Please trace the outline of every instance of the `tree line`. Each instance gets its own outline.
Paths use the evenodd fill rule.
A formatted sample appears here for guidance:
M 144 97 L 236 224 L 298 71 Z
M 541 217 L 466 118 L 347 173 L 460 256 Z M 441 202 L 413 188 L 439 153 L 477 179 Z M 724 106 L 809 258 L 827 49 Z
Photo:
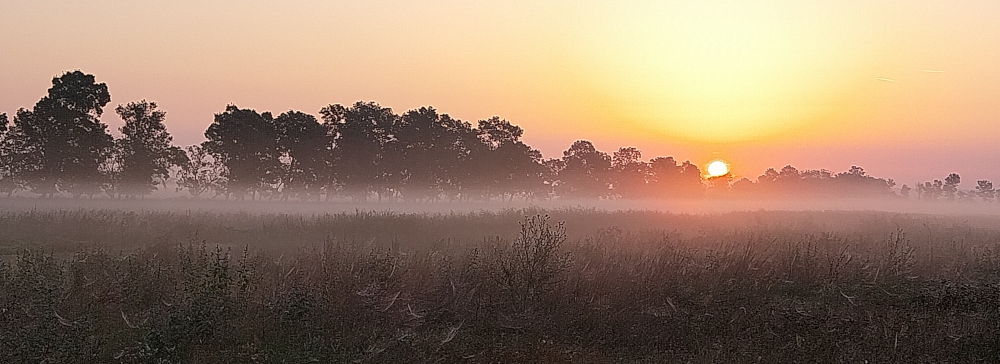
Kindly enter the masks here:
M 0 113 L 0 191 L 10 196 L 22 190 L 47 197 L 63 194 L 92 197 L 135 198 L 149 195 L 173 180 L 177 189 L 199 198 L 330 200 L 338 198 L 412 201 L 577 198 L 698 198 L 713 193 L 733 196 L 792 195 L 909 196 L 912 189 L 904 184 L 896 194 L 894 180 L 868 176 L 860 166 L 838 174 L 825 170 L 769 169 L 755 181 L 730 175 L 707 178 L 696 164 L 664 156 L 645 160 L 637 147 L 623 147 L 610 154 L 599 150 L 589 141 L 577 140 L 558 158 L 543 158 L 542 154 L 522 141 L 523 128 L 496 116 L 472 124 L 426 106 L 399 114 L 374 102 L 327 105 L 317 115 L 291 110 L 278 115 L 230 105 L 216 115 L 205 132 L 205 142 L 185 147 L 174 146 L 164 123 L 167 114 L 154 102 L 143 100 L 118 105 L 114 110 L 124 122 L 116 139 L 100 119 L 111 98 L 106 84 L 78 70 L 53 78 L 50 90 L 30 109 L 19 109 L 12 120 Z M 920 199 L 993 199 L 996 195 L 989 181 L 980 181 L 976 191 L 958 191 L 959 176 L 955 173 L 944 180 L 915 185 Z

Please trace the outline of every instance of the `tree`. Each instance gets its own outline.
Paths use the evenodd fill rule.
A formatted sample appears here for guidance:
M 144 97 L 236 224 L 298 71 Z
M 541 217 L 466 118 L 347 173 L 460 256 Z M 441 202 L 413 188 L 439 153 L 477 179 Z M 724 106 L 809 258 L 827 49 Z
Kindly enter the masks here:
M 107 126 L 99 120 L 105 105 L 111 100 L 105 83 L 96 83 L 94 76 L 78 71 L 73 71 L 54 78 L 47 94 L 30 110 L 21 109 L 16 114 L 13 127 L 8 133 L 3 153 L 9 160 L 12 177 L 19 180 L 37 193 L 48 196 L 65 191 L 77 196 L 84 194 L 92 195 L 98 193 L 107 181 L 101 167 L 109 157 L 113 144 L 113 139 L 107 130 Z
M 909 198 L 909 194 L 912 189 L 907 185 L 905 184 L 903 184 L 900 189 L 900 196 L 903 198 Z
M 349 108 L 339 105 L 329 105 L 320 111 L 322 118 L 334 137 L 334 171 L 336 180 L 342 185 L 345 192 L 356 200 L 365 200 L 370 194 L 375 193 L 381 198 L 393 192 L 390 186 L 394 185 L 395 180 L 400 178 L 400 172 L 392 168 L 399 165 L 393 160 L 398 156 L 391 154 L 394 150 L 391 145 L 395 140 L 394 134 L 397 128 L 399 117 L 389 108 L 385 108 L 374 102 L 359 102 Z
M 440 192 L 451 151 L 446 146 L 451 141 L 449 129 L 443 122 L 443 117 L 432 107 L 422 107 L 404 113 L 400 118 L 395 145 L 400 158 L 396 161 L 401 163 L 394 167 L 402 173 L 400 181 L 400 192 L 403 198 L 409 200 L 416 200 L 436 197 Z
M 329 131 L 327 127 L 319 123 L 314 116 L 297 111 L 287 111 L 274 119 L 278 148 L 284 159 L 281 176 L 282 188 L 282 198 L 286 199 L 291 196 L 295 196 L 305 199 L 318 198 L 329 183 L 330 178 L 330 169 L 328 164 L 331 160 L 332 141 L 329 136 Z
M 172 138 L 163 123 L 166 113 L 157 109 L 157 103 L 142 100 L 118 106 L 115 111 L 126 123 L 119 129 L 123 136 L 116 141 L 116 158 L 118 162 L 117 180 L 122 194 L 133 197 L 150 194 L 169 177 L 170 167 L 185 165 L 187 157 L 182 149 L 171 144 Z
M 985 180 L 978 180 L 976 188 L 975 186 L 976 194 L 986 202 L 992 202 L 996 196 L 996 191 L 991 181 Z
M 641 151 L 633 147 L 622 147 L 612 155 L 612 169 L 614 173 L 613 186 L 616 193 L 622 197 L 629 198 L 637 198 L 642 196 L 645 191 L 649 166 L 641 160 Z
M 699 167 L 689 161 L 678 164 L 676 160 L 672 157 L 657 157 L 650 160 L 650 181 L 648 185 L 651 190 L 653 195 L 671 198 L 681 197 L 686 198 L 703 196 L 705 190 L 702 181 L 702 174 Z
M 181 165 L 177 175 L 177 191 L 186 190 L 193 196 L 197 197 L 209 191 L 215 191 L 217 195 L 225 191 L 225 179 L 226 171 L 225 166 L 214 158 L 202 147 L 198 145 L 193 145 L 184 149 L 187 157 Z
M 954 200 L 956 195 L 957 190 L 957 186 L 961 183 L 961 177 L 956 173 L 951 173 L 945 178 L 944 183 L 940 189 L 949 200 Z
M 542 156 L 540 152 L 523 143 L 520 139 L 523 134 L 523 129 L 497 116 L 488 119 L 480 120 L 478 124 L 479 135 L 486 148 L 479 148 L 478 162 L 482 168 L 480 170 L 488 187 L 486 197 L 489 198 L 493 195 L 507 196 L 512 200 L 516 194 L 527 197 L 544 189 L 544 181 L 545 169 L 542 163 Z
M 226 188 L 226 195 L 233 194 L 240 200 L 249 192 L 252 200 L 258 193 L 271 190 L 279 180 L 281 168 L 277 134 L 271 114 L 267 112 L 261 114 L 252 109 L 241 109 L 234 105 L 229 105 L 223 113 L 216 114 L 213 122 L 204 133 L 208 140 L 202 144 L 204 149 L 225 166 Z
M 471 123 L 455 119 L 446 114 L 441 116 L 440 124 L 447 130 L 446 139 L 437 143 L 438 150 L 444 155 L 439 161 L 441 165 L 440 174 L 438 178 L 439 187 L 449 199 L 467 199 L 481 191 L 479 184 L 485 179 L 478 172 L 482 170 L 479 161 L 488 150 L 480 138 L 480 131 L 473 127 Z
M 609 172 L 611 165 L 611 158 L 605 153 L 597 150 L 591 142 L 584 140 L 577 140 L 563 154 L 564 167 L 560 172 L 559 178 L 564 185 L 565 193 L 570 196 L 581 197 L 605 197 L 609 192 Z

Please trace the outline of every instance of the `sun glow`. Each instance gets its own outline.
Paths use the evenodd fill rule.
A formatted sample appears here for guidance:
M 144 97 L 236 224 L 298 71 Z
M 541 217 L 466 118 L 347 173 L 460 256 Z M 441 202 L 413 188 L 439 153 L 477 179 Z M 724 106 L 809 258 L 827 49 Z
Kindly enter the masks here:
M 725 161 L 717 160 L 710 163 L 707 168 L 708 173 L 710 177 L 714 177 L 723 176 L 729 173 L 729 168 Z
M 858 35 L 850 29 L 838 31 L 830 19 L 823 16 L 824 8 L 809 6 L 765 8 L 749 4 L 733 3 L 725 7 L 697 3 L 662 3 L 658 2 L 607 10 L 609 22 L 597 27 L 601 33 L 594 35 L 585 46 L 586 60 L 593 65 L 589 76 L 603 97 L 615 100 L 611 117 L 634 122 L 648 129 L 690 140 L 716 142 L 759 140 L 836 117 L 836 106 L 830 101 L 842 93 L 846 76 L 853 75 L 854 53 L 844 51 L 847 43 Z

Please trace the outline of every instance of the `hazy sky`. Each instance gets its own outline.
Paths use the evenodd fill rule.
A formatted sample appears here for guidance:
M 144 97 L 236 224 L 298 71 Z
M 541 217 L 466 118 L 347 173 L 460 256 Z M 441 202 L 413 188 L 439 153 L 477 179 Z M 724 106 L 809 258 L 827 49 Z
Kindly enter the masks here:
M 324 104 L 374 100 L 399 112 L 426 105 L 470 122 L 497 114 L 525 128 L 525 141 L 555 158 L 576 139 L 589 139 L 608 153 L 620 146 L 638 146 L 647 158 L 667 154 L 704 165 L 716 158 L 728 160 L 735 174 L 754 178 L 769 166 L 846 170 L 853 164 L 905 184 L 960 172 L 968 189 L 981 177 L 1000 181 L 1000 13 L 1000 1 L 651 1 L 297 1 L 83 1 L 1 0 L 0 5 L 0 112 L 11 114 L 19 107 L 31 107 L 46 91 L 53 76 L 77 68 L 108 84 L 113 99 L 104 120 L 115 129 L 122 124 L 113 114 L 113 105 L 145 98 L 156 102 L 168 112 L 167 123 L 178 145 L 199 143 L 213 115 L 230 103 L 260 111 L 301 110 L 315 114 Z

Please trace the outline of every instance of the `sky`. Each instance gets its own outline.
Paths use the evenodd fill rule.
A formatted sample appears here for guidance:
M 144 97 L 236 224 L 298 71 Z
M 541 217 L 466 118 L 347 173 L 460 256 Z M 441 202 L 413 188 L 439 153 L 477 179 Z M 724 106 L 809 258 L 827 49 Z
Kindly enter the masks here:
M 735 175 L 755 178 L 766 168 L 790 164 L 801 169 L 846 170 L 857 164 L 872 174 L 909 184 L 960 173 L 969 189 L 977 179 L 1000 179 L 1000 1 L 849 0 L 827 1 L 496 1 L 258 1 L 92 1 L 2 0 L 0 10 L 0 111 L 11 115 L 20 107 L 31 108 L 61 72 L 79 69 L 108 84 L 112 99 L 103 119 L 114 130 L 122 124 L 113 113 L 114 105 L 144 99 L 156 102 L 167 114 L 166 124 L 180 146 L 199 143 L 212 118 L 228 104 L 278 113 L 292 109 L 313 113 L 328 104 L 373 100 L 399 113 L 425 105 L 469 122 L 498 115 L 524 128 L 524 140 L 548 157 L 558 157 L 574 140 L 587 139 L 608 153 L 622 146 L 637 146 L 646 158 L 672 156 L 704 166 L 716 159 L 726 160 Z

